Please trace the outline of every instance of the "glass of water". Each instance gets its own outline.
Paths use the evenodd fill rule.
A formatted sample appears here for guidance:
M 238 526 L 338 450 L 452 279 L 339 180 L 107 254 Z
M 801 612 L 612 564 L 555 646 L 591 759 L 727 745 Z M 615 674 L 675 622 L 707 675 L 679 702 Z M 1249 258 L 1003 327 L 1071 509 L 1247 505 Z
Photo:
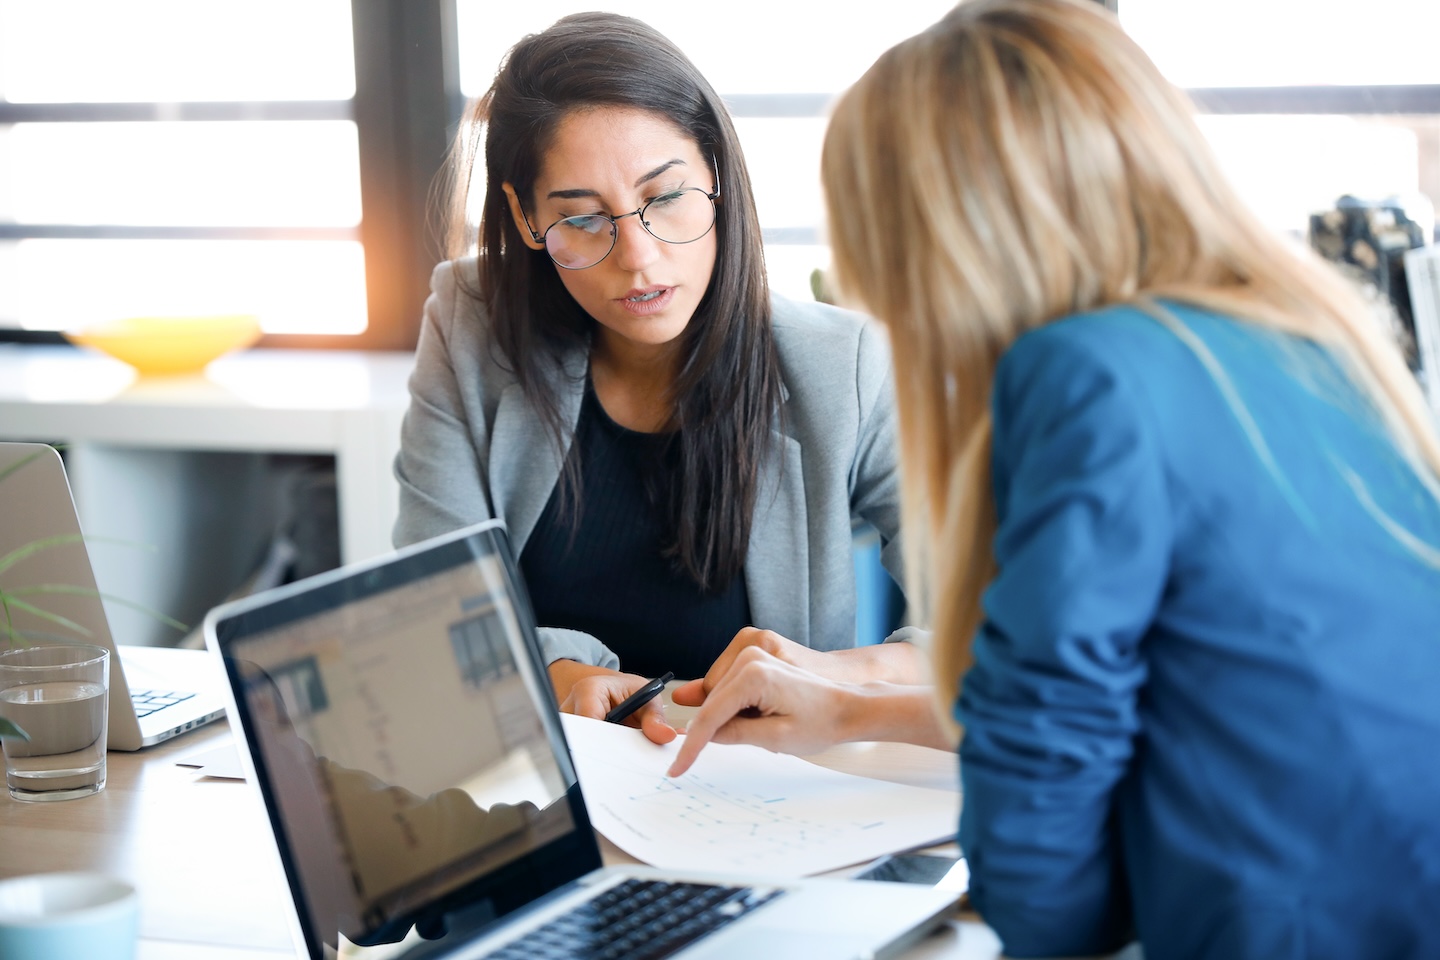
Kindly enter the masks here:
M 108 707 L 109 649 L 86 644 L 45 644 L 0 652 L 0 714 L 24 730 L 29 739 L 7 736 L 2 740 L 7 787 L 12 798 L 29 801 L 66 800 L 98 793 L 106 782 L 106 744 Z

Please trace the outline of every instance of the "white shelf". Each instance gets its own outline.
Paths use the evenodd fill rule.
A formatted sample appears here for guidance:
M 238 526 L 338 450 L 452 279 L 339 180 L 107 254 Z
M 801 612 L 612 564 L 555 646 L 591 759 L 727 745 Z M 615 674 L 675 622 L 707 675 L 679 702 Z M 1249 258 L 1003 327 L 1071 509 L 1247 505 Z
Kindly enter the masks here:
M 196 533 L 182 529 L 190 517 L 244 512 L 254 504 L 216 502 L 220 498 L 243 498 L 256 488 L 244 477 L 227 475 L 230 460 L 203 457 L 209 453 L 289 453 L 329 455 L 335 458 L 341 559 L 349 563 L 387 552 L 399 497 L 391 469 L 408 400 L 407 382 L 414 354 L 401 352 L 250 350 L 216 360 L 203 374 L 140 378 L 130 366 L 98 353 L 65 346 L 0 345 L 0 439 L 68 443 L 72 487 L 86 531 L 141 540 L 182 556 L 171 563 L 146 563 L 142 574 L 96 560 L 100 588 L 149 605 L 168 601 L 153 581 L 187 571 L 218 544 L 196 544 Z M 240 553 L 252 546 L 240 535 L 233 548 Z M 243 516 L 229 522 L 243 532 Z

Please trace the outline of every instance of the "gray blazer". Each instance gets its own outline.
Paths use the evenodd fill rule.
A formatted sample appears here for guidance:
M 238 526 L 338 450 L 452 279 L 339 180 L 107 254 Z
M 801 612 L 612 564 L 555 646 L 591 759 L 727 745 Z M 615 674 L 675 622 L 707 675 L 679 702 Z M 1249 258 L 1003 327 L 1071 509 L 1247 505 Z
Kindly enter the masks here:
M 773 322 L 781 368 L 784 409 L 768 459 L 761 466 L 761 483 L 744 572 L 753 624 L 819 650 L 854 646 L 856 605 L 851 524 L 865 520 L 880 533 L 884 566 L 901 583 L 895 405 L 888 346 L 882 333 L 862 316 L 816 303 L 797 303 L 776 296 L 773 305 Z M 401 546 L 492 517 L 504 519 L 517 558 L 553 492 L 564 461 L 516 381 L 494 358 L 485 311 L 457 286 L 456 271 L 476 279 L 474 258 L 442 263 L 434 271 L 409 388 L 412 395 L 394 468 L 401 495 L 393 541 Z M 566 658 L 616 669 L 619 659 L 596 638 L 578 631 L 542 628 L 546 662 Z M 579 349 L 563 361 L 562 408 L 572 427 L 578 421 L 588 357 Z

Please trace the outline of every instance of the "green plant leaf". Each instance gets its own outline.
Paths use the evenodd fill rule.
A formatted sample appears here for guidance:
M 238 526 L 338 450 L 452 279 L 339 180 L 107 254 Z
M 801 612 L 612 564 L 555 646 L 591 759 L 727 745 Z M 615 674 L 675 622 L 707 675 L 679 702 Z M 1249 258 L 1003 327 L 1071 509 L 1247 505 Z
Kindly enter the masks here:
M 164 614 L 120 597 L 99 592 L 91 588 L 61 584 L 26 585 L 7 591 L 0 586 L 0 613 L 4 614 L 0 627 L 0 640 L 9 645 L 24 644 L 27 636 L 45 636 L 34 631 L 20 631 L 13 624 L 12 609 L 28 612 L 34 616 L 88 637 L 92 635 L 91 631 L 69 619 L 18 598 L 38 594 L 92 596 L 139 611 L 180 632 L 189 630 L 187 625 Z M 154 545 L 114 538 L 85 536 L 81 534 L 62 534 L 29 542 L 0 557 L 0 574 L 28 558 L 48 549 L 75 543 L 107 543 L 123 545 L 154 551 Z M 21 459 L 0 471 L 0 482 L 29 463 L 48 454 L 44 449 Z
M 0 591 L 0 595 L 11 597 L 36 594 L 53 594 L 95 597 L 139 611 L 180 632 L 185 632 L 191 629 L 188 625 L 151 608 L 115 595 L 82 587 L 62 584 L 42 584 L 17 588 L 9 591 Z
M 181 633 L 187 633 L 190 629 L 189 625 L 144 605 L 107 593 L 99 594 L 104 600 L 118 604 L 145 614 Z
M 8 600 L 4 593 L 0 591 L 0 612 L 4 613 L 5 643 L 6 648 L 15 646 L 21 639 L 13 624 L 13 620 Z
M 13 737 L 29 741 L 30 737 L 26 732 L 12 721 L 4 717 L 0 717 L 0 740 L 9 737 Z
M 811 273 L 809 278 L 811 291 L 815 300 L 823 303 L 832 304 L 836 303 L 824 270 L 816 267 Z
M 115 538 L 86 536 L 82 534 L 64 534 L 32 541 L 17 548 L 10 553 L 0 557 L 0 573 L 29 557 L 44 550 L 77 542 L 114 544 L 132 547 L 153 552 L 157 549 L 154 545 L 141 542 Z
M 52 613 L 27 602 L 16 598 L 13 593 L 3 594 L 6 603 L 7 617 L 10 608 L 22 610 L 47 621 L 77 632 L 83 636 L 90 637 L 93 633 L 83 626 L 58 614 Z M 18 635 L 18 631 L 7 625 L 12 636 Z
M 23 459 L 19 460 L 0 471 L 0 482 L 29 463 L 34 461 L 45 455 L 47 451 L 42 450 L 31 454 Z
M 50 548 L 83 541 L 83 535 L 77 534 L 65 534 L 31 541 L 0 557 L 0 573 L 29 557 Z

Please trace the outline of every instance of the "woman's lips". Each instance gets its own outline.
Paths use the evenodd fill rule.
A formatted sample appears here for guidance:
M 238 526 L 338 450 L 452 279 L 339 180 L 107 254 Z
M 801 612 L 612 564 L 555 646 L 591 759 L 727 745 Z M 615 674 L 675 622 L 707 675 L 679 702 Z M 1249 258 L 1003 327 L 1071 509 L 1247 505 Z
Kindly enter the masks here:
M 657 286 L 648 288 L 631 290 L 617 301 L 627 310 L 637 316 L 647 316 L 664 310 L 673 298 L 674 287 Z

